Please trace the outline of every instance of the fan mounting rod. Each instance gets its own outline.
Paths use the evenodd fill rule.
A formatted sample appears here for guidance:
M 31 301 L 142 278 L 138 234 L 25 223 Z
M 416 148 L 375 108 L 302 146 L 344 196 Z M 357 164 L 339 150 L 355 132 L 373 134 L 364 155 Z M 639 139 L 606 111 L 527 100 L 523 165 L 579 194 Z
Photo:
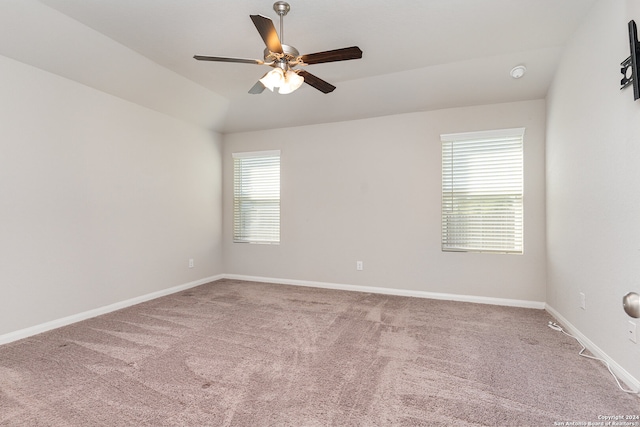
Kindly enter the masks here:
M 284 43 L 283 24 L 283 17 L 287 15 L 290 10 L 290 6 L 287 2 L 283 1 L 276 1 L 273 6 L 274 11 L 279 15 L 280 19 L 280 39 L 281 43 Z

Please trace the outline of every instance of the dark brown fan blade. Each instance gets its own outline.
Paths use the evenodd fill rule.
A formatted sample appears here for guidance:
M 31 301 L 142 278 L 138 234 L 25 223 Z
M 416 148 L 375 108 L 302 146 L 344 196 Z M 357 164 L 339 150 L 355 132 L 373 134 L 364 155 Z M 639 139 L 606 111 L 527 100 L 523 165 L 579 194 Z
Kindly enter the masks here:
M 314 64 L 357 59 L 362 58 L 362 52 L 360 48 L 356 46 L 327 51 L 304 55 L 301 58 L 304 63 L 309 64 Z
M 304 78 L 304 82 L 326 94 L 331 92 L 336 89 L 336 87 L 308 72 L 303 70 L 301 70 L 297 73 Z
M 260 94 L 265 90 L 265 86 L 259 81 L 257 81 L 255 85 L 247 92 L 250 94 Z
M 206 56 L 196 55 L 193 57 L 197 60 L 212 61 L 221 62 L 242 63 L 255 64 L 260 65 L 264 63 L 263 61 L 254 59 L 232 58 L 224 57 L 220 57 Z
M 276 53 L 283 53 L 282 46 L 273 22 L 270 18 L 260 15 L 249 15 L 256 27 L 269 51 Z

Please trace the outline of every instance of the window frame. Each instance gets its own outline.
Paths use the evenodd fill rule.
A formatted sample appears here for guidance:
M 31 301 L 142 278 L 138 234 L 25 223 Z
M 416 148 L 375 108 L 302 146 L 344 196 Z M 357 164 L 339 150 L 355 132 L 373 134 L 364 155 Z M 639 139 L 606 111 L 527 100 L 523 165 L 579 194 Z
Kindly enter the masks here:
M 442 176 L 441 189 L 442 193 L 441 206 L 441 251 L 447 252 L 493 253 L 502 254 L 524 254 L 524 143 L 525 127 L 472 132 L 445 134 L 441 134 Z M 487 172 L 490 164 L 499 158 L 494 155 L 474 164 L 475 169 L 487 168 L 484 172 L 471 172 L 462 167 L 459 158 L 456 172 L 454 145 L 458 144 L 462 154 L 473 160 L 474 154 L 478 160 L 480 151 L 470 147 L 470 144 L 484 144 L 486 154 L 489 144 L 502 142 L 510 143 L 514 146 L 505 148 L 505 152 L 498 155 L 507 156 L 507 150 L 518 146 L 517 160 L 513 160 L 509 167 L 518 166 L 519 170 L 507 170 L 505 166 L 496 166 L 504 175 L 501 183 L 498 178 L 487 178 Z M 464 179 L 473 179 L 473 173 L 478 175 L 477 182 L 477 190 L 471 190 L 473 183 Z M 484 226 L 491 221 L 496 221 L 504 226 Z M 467 184 L 460 184 L 456 187 L 454 176 Z M 519 182 L 511 181 L 519 175 Z
M 281 150 L 267 150 L 263 151 L 240 152 L 232 153 L 233 167 L 232 237 L 233 243 L 242 243 L 276 245 L 280 244 L 281 201 L 280 197 L 281 177 Z M 277 189 L 262 186 L 254 187 L 252 180 L 274 180 L 277 184 Z M 277 167 L 277 176 L 273 177 L 273 171 L 268 171 L 270 167 Z M 268 219 L 260 218 L 260 210 L 267 213 Z M 249 167 L 246 172 L 238 170 L 239 166 Z M 258 170 L 259 167 L 265 167 L 263 171 Z M 253 176 L 248 175 L 253 171 Z M 252 162 L 256 163 L 251 167 Z M 247 223 L 252 223 L 249 227 Z

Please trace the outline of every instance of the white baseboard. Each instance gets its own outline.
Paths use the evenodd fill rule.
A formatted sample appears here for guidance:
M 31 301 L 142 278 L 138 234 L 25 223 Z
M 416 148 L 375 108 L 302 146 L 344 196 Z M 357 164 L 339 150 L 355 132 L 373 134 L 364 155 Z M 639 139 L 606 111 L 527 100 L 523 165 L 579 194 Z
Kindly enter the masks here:
M 614 360 L 603 351 L 583 334 L 573 325 L 557 311 L 546 303 L 546 311 L 556 319 L 568 333 L 577 338 L 588 351 L 596 357 L 606 361 L 615 375 L 627 385 L 631 389 L 636 392 L 640 392 L 640 381 L 634 377 Z
M 224 274 L 223 277 L 228 279 L 280 284 L 331 289 L 361 292 L 413 297 L 475 303 L 515 307 L 539 309 L 545 309 L 545 303 L 538 301 L 519 300 L 477 296 L 443 293 L 377 287 L 331 283 L 300 280 L 262 277 L 231 274 Z
M 169 288 L 130 299 L 94 309 L 23 329 L 5 334 L 0 336 L 0 345 L 12 342 L 64 326 L 101 315 L 164 296 L 175 293 L 223 278 L 223 275 L 217 275 Z

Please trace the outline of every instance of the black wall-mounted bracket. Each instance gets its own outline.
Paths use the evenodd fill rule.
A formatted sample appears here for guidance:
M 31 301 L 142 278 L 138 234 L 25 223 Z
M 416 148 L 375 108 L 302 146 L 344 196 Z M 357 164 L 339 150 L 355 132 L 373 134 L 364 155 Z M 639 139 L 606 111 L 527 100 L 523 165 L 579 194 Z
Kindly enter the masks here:
M 634 100 L 640 99 L 640 82 L 638 79 L 638 67 L 640 59 L 640 43 L 637 36 L 637 28 L 634 20 L 631 20 L 628 24 L 630 51 L 630 56 L 627 58 L 620 64 L 623 77 L 620 82 L 621 86 L 621 90 L 630 85 L 633 85 L 634 93 Z

